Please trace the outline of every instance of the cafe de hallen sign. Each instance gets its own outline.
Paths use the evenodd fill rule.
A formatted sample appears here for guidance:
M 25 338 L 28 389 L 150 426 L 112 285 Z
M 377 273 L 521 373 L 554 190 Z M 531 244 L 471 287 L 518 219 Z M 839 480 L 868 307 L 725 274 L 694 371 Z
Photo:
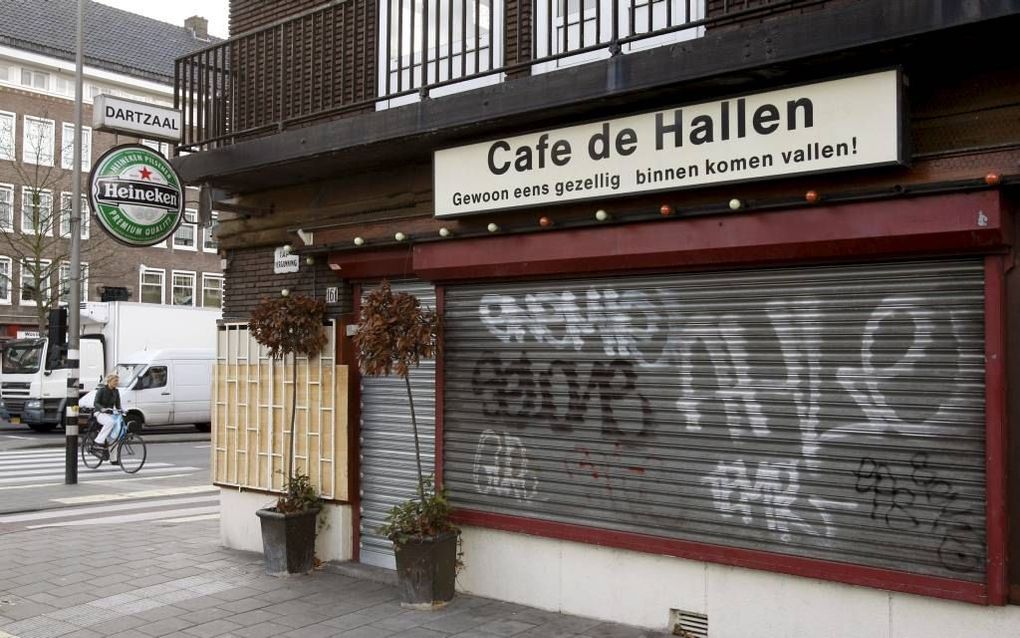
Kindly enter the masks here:
M 441 217 L 582 200 L 880 165 L 903 163 L 901 79 L 898 69 L 662 110 L 436 151 L 434 159 L 436 216 Z
M 130 246 L 151 246 L 164 241 L 176 231 L 183 218 L 184 190 L 180 177 L 166 158 L 160 153 L 141 145 L 123 145 L 112 148 L 102 155 L 91 170 L 89 197 L 91 207 L 103 228 L 116 240 Z

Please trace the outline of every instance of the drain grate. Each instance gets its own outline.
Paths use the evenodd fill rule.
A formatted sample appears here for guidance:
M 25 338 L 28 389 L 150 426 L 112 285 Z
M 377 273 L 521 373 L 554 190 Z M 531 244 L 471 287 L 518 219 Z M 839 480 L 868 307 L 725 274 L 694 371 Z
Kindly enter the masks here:
M 708 638 L 708 618 L 706 614 L 674 609 L 670 609 L 670 625 L 673 635 L 679 636 L 683 638 Z

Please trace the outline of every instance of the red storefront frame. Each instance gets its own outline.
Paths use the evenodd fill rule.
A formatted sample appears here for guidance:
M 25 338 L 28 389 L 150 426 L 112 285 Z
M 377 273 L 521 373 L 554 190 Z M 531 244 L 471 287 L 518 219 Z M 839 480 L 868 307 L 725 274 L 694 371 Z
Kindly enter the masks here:
M 997 189 L 973 192 L 765 212 L 693 218 L 419 244 L 413 247 L 412 274 L 426 281 L 443 282 L 561 276 L 588 273 L 620 274 L 653 270 L 693 270 L 770 265 L 973 255 L 985 255 L 986 451 L 986 579 L 984 584 L 765 552 L 732 548 L 470 510 L 457 511 L 457 521 L 463 524 L 577 542 L 666 555 L 981 604 L 1002 605 L 1007 602 L 1007 467 L 1005 261 L 1002 256 L 1012 244 L 1012 222 Z M 362 261 L 357 253 L 333 254 L 329 263 L 349 276 L 369 277 L 407 275 L 407 248 L 372 252 L 371 259 Z M 443 366 L 437 361 L 436 475 L 442 477 Z M 437 305 L 443 309 L 443 287 L 437 286 Z

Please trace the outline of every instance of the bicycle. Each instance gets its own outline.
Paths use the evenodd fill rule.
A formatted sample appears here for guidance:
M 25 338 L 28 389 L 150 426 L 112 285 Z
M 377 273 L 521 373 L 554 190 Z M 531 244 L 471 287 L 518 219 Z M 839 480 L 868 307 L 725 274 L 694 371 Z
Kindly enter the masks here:
M 128 474 L 133 474 L 139 471 L 144 464 L 147 456 L 147 449 L 143 438 L 138 434 L 130 432 L 123 418 L 124 412 L 117 410 L 107 410 L 119 420 L 114 429 L 118 434 L 114 441 L 104 444 L 100 444 L 95 441 L 102 427 L 94 415 L 90 418 L 88 427 L 82 436 L 81 449 L 82 460 L 85 466 L 90 469 L 98 469 L 104 461 L 115 455 L 119 462 L 121 469 Z

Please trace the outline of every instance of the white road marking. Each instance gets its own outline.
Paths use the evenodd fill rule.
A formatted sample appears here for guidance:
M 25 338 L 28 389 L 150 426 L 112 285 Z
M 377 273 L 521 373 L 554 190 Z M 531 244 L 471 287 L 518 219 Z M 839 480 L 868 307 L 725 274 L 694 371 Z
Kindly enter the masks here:
M 62 518 L 69 518 L 82 515 L 133 510 L 173 505 L 183 505 L 193 503 L 206 503 L 219 500 L 219 495 L 205 496 L 152 500 L 101 506 L 61 508 L 28 513 L 0 516 L 0 523 L 11 523 Z
M 66 521 L 39 525 L 27 526 L 26 529 L 34 529 L 56 527 L 85 526 L 108 524 L 116 524 L 164 519 L 168 516 L 172 517 L 186 515 L 210 514 L 219 512 L 219 505 L 202 508 L 186 508 L 107 517 L 86 519 L 73 521 Z
M 0 479 L 15 476 L 22 476 L 51 475 L 58 469 L 63 470 L 64 463 L 48 465 L 45 467 L 33 469 L 22 469 L 10 470 L 7 468 L 0 468 Z M 149 463 L 147 462 L 142 469 L 178 467 L 170 463 Z M 84 468 L 88 471 L 93 472 L 104 472 L 123 471 L 118 468 L 107 468 L 105 465 L 95 470 Z
M 116 474 L 122 474 L 121 480 L 134 477 L 134 475 L 126 475 L 118 468 L 112 467 L 110 468 L 101 468 L 97 470 L 87 470 L 79 471 L 79 481 L 86 480 L 94 480 Z M 63 478 L 63 473 L 55 473 L 47 471 L 46 475 L 36 475 L 25 477 L 0 478 L 0 484 L 9 484 L 22 483 L 26 480 L 39 480 Z M 197 467 L 185 466 L 151 467 L 147 464 L 141 471 L 147 474 L 166 474 L 183 470 L 196 471 L 202 469 Z
M 210 492 L 219 492 L 219 487 L 206 485 L 155 489 L 116 493 L 90 495 L 74 497 L 49 499 L 52 501 L 67 504 L 80 504 L 109 501 L 159 497 Z
M 220 519 L 220 514 L 209 514 L 207 515 L 203 515 L 179 518 L 169 519 L 157 521 L 155 522 L 166 523 L 180 523 L 198 521 Z

